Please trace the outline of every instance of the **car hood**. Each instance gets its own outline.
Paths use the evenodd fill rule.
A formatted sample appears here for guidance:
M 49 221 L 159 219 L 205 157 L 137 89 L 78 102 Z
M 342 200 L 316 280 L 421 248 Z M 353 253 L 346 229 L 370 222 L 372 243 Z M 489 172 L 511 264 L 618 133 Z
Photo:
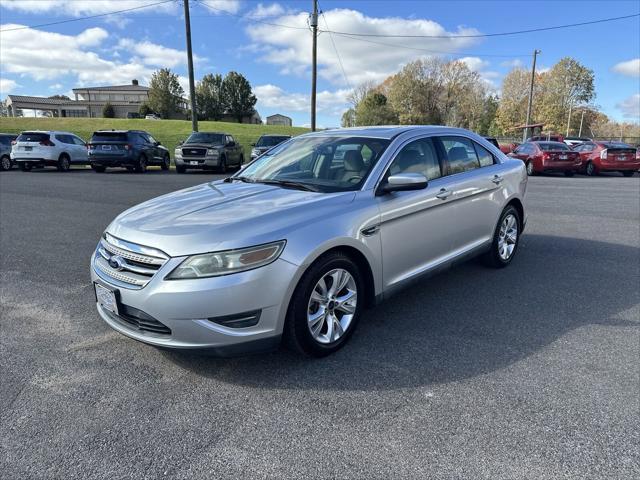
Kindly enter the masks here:
M 223 146 L 219 144 L 196 143 L 187 143 L 189 144 L 183 143 L 185 144 L 181 144 L 178 148 L 223 148 Z
M 119 215 L 107 229 L 110 234 L 127 241 L 160 249 L 172 257 L 250 246 L 283 239 L 294 229 L 344 213 L 345 206 L 352 202 L 355 196 L 355 192 L 320 193 L 281 188 L 277 186 L 237 182 L 229 183 L 220 181 L 189 188 L 158 197 L 133 207 Z

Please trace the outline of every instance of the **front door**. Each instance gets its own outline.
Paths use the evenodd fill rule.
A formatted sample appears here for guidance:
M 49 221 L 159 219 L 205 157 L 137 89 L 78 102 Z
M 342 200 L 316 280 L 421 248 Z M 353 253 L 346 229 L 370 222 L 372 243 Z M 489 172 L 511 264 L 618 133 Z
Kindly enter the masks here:
M 409 143 L 403 147 L 393 160 L 382 182 L 389 176 L 400 173 L 423 173 L 430 183 L 423 190 L 394 192 L 377 197 L 379 204 L 383 267 L 383 281 L 385 290 L 401 284 L 401 283 L 446 261 L 451 248 L 451 238 L 449 234 L 449 224 L 454 220 L 451 210 L 451 198 L 447 191 L 447 179 L 442 177 L 441 165 L 432 138 L 423 138 Z

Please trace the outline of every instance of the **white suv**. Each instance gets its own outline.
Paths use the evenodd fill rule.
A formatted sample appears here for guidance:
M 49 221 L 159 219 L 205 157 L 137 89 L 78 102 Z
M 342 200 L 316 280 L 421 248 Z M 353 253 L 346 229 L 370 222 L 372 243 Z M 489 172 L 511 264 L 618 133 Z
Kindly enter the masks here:
M 79 137 L 69 132 L 59 131 L 27 131 L 21 133 L 17 138 L 12 148 L 10 156 L 12 161 L 18 164 L 23 171 L 29 171 L 34 167 L 55 166 L 61 171 L 67 171 L 73 165 L 88 165 L 87 147 L 85 142 Z

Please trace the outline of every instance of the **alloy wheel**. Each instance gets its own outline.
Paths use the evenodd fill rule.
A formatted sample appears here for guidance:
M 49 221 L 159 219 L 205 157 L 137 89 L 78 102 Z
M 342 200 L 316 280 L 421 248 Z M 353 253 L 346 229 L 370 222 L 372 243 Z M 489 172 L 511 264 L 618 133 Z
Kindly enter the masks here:
M 498 254 L 503 261 L 507 261 L 514 252 L 518 238 L 518 222 L 513 214 L 509 214 L 503 219 L 498 236 Z
M 2 170 L 10 170 L 11 166 L 11 161 L 9 157 L 5 156 L 6 157 L 2 157 L 2 162 L 1 164 Z
M 312 292 L 308 304 L 307 323 L 313 339 L 322 344 L 330 344 L 335 342 L 344 335 L 350 326 L 356 312 L 358 291 L 355 279 L 346 269 L 338 268 L 330 271 L 323 275 L 317 283 Z

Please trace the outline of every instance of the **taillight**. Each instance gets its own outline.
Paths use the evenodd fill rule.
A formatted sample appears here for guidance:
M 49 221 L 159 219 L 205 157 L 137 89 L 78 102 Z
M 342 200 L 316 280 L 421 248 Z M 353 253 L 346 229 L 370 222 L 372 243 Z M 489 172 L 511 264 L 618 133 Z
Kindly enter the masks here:
M 39 144 L 43 146 L 55 146 L 55 145 L 50 139 L 46 139 L 39 142 Z
M 600 158 L 604 160 L 607 158 L 608 151 L 607 149 L 603 149 L 600 153 Z
M 124 145 L 124 149 L 128 151 L 128 150 L 132 150 L 133 148 L 133 146 L 129 144 L 125 144 L 127 145 Z
M 542 159 L 544 160 L 548 160 L 550 159 L 550 155 L 547 153 L 543 153 Z
M 95 149 L 95 145 L 91 144 L 86 144 L 86 148 L 89 150 Z
M 16 140 L 12 140 L 11 143 L 12 146 L 17 144 L 17 141 Z

